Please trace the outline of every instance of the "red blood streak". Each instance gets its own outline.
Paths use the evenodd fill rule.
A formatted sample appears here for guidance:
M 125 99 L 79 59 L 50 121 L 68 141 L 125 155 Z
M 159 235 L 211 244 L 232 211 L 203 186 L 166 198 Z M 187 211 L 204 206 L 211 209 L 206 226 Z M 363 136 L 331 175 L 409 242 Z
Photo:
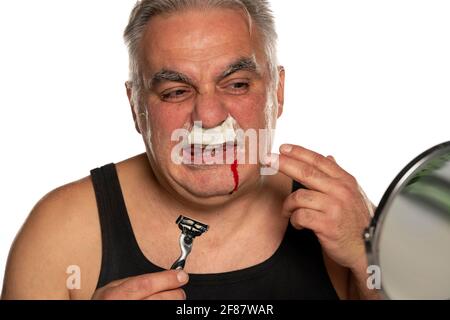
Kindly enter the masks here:
M 236 159 L 233 164 L 231 166 L 231 171 L 232 171 L 235 184 L 235 187 L 233 191 L 231 192 L 233 193 L 237 191 L 239 186 L 239 179 L 238 166 L 238 162 Z

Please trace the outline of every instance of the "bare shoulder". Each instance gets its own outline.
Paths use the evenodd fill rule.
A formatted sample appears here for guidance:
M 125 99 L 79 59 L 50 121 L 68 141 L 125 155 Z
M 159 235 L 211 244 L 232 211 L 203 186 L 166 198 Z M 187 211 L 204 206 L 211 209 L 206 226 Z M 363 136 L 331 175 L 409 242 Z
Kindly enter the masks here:
M 12 246 L 8 259 L 2 296 L 3 299 L 65 299 L 74 298 L 73 295 L 87 295 L 92 289 L 92 284 L 99 275 L 94 272 L 99 270 L 101 257 L 101 238 L 95 197 L 90 176 L 51 191 L 36 204 L 18 234 Z M 73 271 L 74 265 L 82 271 L 83 280 L 81 289 L 74 294 L 67 287 L 68 271 Z

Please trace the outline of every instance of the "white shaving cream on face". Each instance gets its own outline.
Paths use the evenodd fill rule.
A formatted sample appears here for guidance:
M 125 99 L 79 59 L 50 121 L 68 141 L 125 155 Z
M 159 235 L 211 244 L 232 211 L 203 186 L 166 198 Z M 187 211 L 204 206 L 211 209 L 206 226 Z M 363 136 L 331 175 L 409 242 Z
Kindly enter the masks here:
M 236 141 L 237 135 L 236 131 L 237 127 L 237 123 L 235 119 L 230 115 L 220 126 L 214 128 L 208 129 L 204 129 L 201 122 L 195 122 L 193 128 L 188 137 L 188 144 L 193 145 L 221 145 L 227 143 L 233 143 Z

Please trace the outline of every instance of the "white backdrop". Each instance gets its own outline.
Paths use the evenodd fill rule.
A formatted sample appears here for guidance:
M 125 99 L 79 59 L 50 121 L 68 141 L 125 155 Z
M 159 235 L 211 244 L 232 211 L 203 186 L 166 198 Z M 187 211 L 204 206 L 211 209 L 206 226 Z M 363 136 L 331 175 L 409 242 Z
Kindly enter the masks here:
M 272 0 L 280 36 L 280 59 L 287 71 L 287 79 L 285 112 L 279 123 L 276 147 L 283 142 L 296 143 L 327 155 L 332 154 L 342 166 L 356 177 L 376 205 L 396 174 L 419 153 L 450 138 L 450 2 L 445 0 L 372 0 L 316 0 L 312 1 Z M 127 75 L 127 55 L 121 36 L 134 1 L 85 0 L 73 1 L 49 0 L 0 1 L 0 135 L 1 139 L 0 220 L 0 287 L 9 248 L 18 230 L 35 203 L 45 194 L 56 187 L 89 174 L 90 169 L 111 162 L 117 162 L 144 151 L 143 143 L 134 128 L 123 85 Z

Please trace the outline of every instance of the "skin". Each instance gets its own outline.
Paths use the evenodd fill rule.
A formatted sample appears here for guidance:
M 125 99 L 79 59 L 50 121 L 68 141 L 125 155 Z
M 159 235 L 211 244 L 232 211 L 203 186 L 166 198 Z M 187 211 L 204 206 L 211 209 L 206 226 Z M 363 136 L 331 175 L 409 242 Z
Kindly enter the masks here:
M 261 263 L 271 257 L 280 244 L 289 222 L 297 228 L 310 228 L 316 233 L 322 246 L 325 264 L 335 289 L 341 298 L 377 298 L 376 294 L 365 289 L 367 265 L 361 235 L 369 220 L 369 212 L 358 189 L 356 180 L 333 160 L 298 146 L 287 153 L 284 149 L 279 158 L 280 173 L 263 179 L 259 174 L 259 165 L 243 165 L 239 167 L 241 186 L 237 192 L 230 196 L 234 181 L 229 166 L 198 168 L 174 165 L 169 158 L 174 143 L 169 139 L 173 131 L 201 119 L 206 127 L 216 127 L 231 114 L 243 129 L 266 127 L 264 109 L 267 102 L 268 73 L 257 29 L 250 31 L 245 16 L 239 11 L 222 9 L 202 11 L 191 10 L 151 19 L 143 44 L 143 69 L 147 78 L 165 68 L 181 72 L 193 80 L 193 84 L 166 81 L 158 83 L 145 92 L 146 109 L 142 110 L 130 102 L 137 129 L 143 136 L 148 152 L 117 164 L 118 174 L 134 233 L 140 248 L 146 257 L 156 265 L 168 269 L 179 254 L 179 229 L 173 227 L 179 212 L 212 226 L 206 236 L 198 238 L 185 270 L 189 273 L 218 273 L 242 269 Z M 2 298 L 11 299 L 186 299 L 182 286 L 188 282 L 185 272 L 167 271 L 119 280 L 95 291 L 101 262 L 101 236 L 95 197 L 90 176 L 50 192 L 36 205 L 13 244 L 7 266 Z M 243 56 L 255 57 L 259 71 L 242 70 L 218 81 L 218 77 L 230 63 Z M 66 268 L 71 265 L 79 265 L 82 272 L 82 285 L 80 290 L 68 290 L 66 286 Z M 281 116 L 284 102 L 284 69 L 280 68 L 280 82 L 277 92 L 278 105 L 274 117 Z M 293 178 L 312 189 L 290 194 Z M 128 86 L 127 92 L 129 97 L 133 94 Z M 177 275 L 186 277 L 179 281 Z
M 236 16 L 235 10 L 221 10 L 217 15 L 216 32 L 211 34 L 210 20 L 201 18 L 201 12 L 184 15 L 157 17 L 150 22 L 149 30 L 165 29 L 164 33 L 155 32 L 147 34 L 144 40 L 143 74 L 149 78 L 162 69 L 174 70 L 187 75 L 193 81 L 193 86 L 166 81 L 155 85 L 146 93 L 147 116 L 134 115 L 141 120 L 138 124 L 139 130 L 148 139 L 147 131 L 151 131 L 151 142 L 145 141 L 149 151 L 149 159 L 156 176 L 165 189 L 178 196 L 179 200 L 190 206 L 196 205 L 201 210 L 208 210 L 213 206 L 218 207 L 235 200 L 228 196 L 234 185 L 234 180 L 230 178 L 230 166 L 221 166 L 197 168 L 176 165 L 170 160 L 171 151 L 178 142 L 169 140 L 175 129 L 190 127 L 194 121 L 202 121 L 204 128 L 213 128 L 221 124 L 230 114 L 236 119 L 243 130 L 266 128 L 264 113 L 267 100 L 267 86 L 270 80 L 264 67 L 260 72 L 243 71 L 234 73 L 221 81 L 215 80 L 232 63 L 242 57 L 255 57 L 259 65 L 264 66 L 265 58 L 258 37 L 250 37 L 246 19 L 243 15 Z M 241 189 L 251 192 L 261 180 L 257 173 L 259 166 L 244 165 L 239 168 L 243 183 Z M 184 29 L 193 23 L 196 25 L 180 34 L 180 27 Z M 175 96 L 170 99 L 161 99 L 163 94 Z M 238 25 L 233 25 L 228 21 L 235 21 Z M 234 31 L 234 39 L 229 38 Z M 199 21 L 194 21 L 196 14 Z M 181 90 L 183 94 L 175 94 Z

